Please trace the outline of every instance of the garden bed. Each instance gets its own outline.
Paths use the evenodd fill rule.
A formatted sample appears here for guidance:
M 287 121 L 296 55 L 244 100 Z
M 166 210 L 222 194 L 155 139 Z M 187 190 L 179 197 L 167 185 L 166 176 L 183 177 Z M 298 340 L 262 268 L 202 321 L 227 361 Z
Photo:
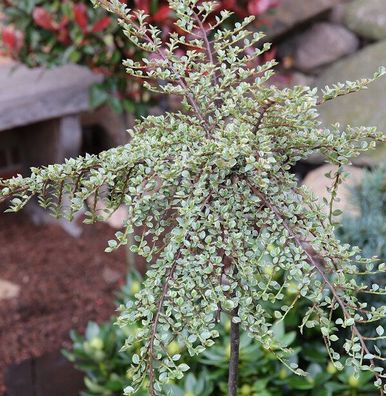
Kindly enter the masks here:
M 0 394 L 4 393 L 4 375 L 7 367 L 33 357 L 38 357 L 69 345 L 69 330 L 74 329 L 82 331 L 89 320 L 104 321 L 114 313 L 114 295 L 119 283 L 124 281 L 125 267 L 125 253 L 123 249 L 111 254 L 104 253 L 107 239 L 113 236 L 114 231 L 106 224 L 98 224 L 94 226 L 84 226 L 81 238 L 75 239 L 67 234 L 57 225 L 51 224 L 40 227 L 33 226 L 25 215 L 0 215 L 0 278 L 20 286 L 20 293 L 16 298 L 0 300 Z

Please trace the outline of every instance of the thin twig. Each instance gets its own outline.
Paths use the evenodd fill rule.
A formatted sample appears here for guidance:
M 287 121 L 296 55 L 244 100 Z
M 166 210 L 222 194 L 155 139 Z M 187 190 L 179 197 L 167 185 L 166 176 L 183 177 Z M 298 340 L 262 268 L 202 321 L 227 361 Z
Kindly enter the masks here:
M 263 119 L 268 110 L 273 106 L 276 102 L 270 99 L 268 99 L 266 104 L 263 105 L 261 109 L 260 114 L 258 118 L 255 126 L 253 132 L 255 134 L 257 134 L 258 131 L 261 126 Z
M 154 343 L 157 332 L 157 328 L 161 312 L 166 295 L 169 289 L 169 283 L 173 276 L 176 268 L 178 259 L 179 259 L 179 254 L 175 259 L 175 260 L 171 268 L 163 286 L 162 292 L 157 306 L 157 310 L 151 327 L 151 335 L 149 343 L 148 363 L 149 371 L 149 390 L 151 396 L 157 396 L 154 388 L 155 379 L 155 375 L 153 363 L 154 357 Z
M 194 16 L 197 23 L 202 33 L 202 37 L 204 41 L 208 58 L 211 65 L 216 66 L 214 61 L 213 52 L 211 46 L 211 45 L 208 39 L 208 35 L 204 26 L 199 16 L 194 11 Z M 214 70 L 213 78 L 214 80 L 215 85 L 218 85 L 218 79 L 217 81 L 216 71 Z
M 169 64 L 171 70 L 176 77 L 179 84 L 186 94 L 186 96 L 196 115 L 203 124 L 203 126 L 208 138 L 209 136 L 209 126 L 207 121 L 203 116 L 195 99 L 194 96 L 189 89 L 183 79 L 177 72 L 169 60 L 160 49 L 156 46 L 154 42 L 147 32 L 144 32 L 142 36 L 147 42 L 155 46 L 157 54 L 165 61 Z M 139 31 L 139 26 L 136 24 L 134 22 L 130 15 L 121 12 L 121 10 L 117 8 L 113 9 L 111 4 L 109 0 L 98 0 L 99 3 L 107 10 L 115 13 L 126 23 L 132 26 Z

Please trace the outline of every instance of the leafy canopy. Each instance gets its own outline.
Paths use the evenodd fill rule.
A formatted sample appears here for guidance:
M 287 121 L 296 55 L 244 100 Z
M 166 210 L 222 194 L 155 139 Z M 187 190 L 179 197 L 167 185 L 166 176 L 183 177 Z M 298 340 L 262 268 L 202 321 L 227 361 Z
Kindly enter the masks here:
M 99 155 L 67 160 L 64 164 L 33 170 L 30 177 L 1 180 L 2 198 L 12 197 L 10 211 L 20 210 L 32 197 L 37 196 L 41 205 L 56 214 L 71 219 L 87 200 L 92 201 L 86 217 L 89 222 L 103 219 L 124 203 L 130 215 L 124 227 L 109 244 L 107 252 L 128 243 L 128 237 L 136 230 L 135 242 L 131 249 L 151 262 L 143 288 L 122 310 L 119 320 L 121 326 L 138 321 L 142 326 L 136 337 L 127 339 L 125 347 L 136 346 L 139 352 L 133 355 L 130 373 L 133 382 L 124 391 L 131 395 L 146 381 L 151 395 L 165 394 L 165 384 L 181 377 L 189 368 L 179 354 L 171 355 L 167 347 L 173 340 L 184 343 L 192 355 L 200 353 L 214 344 L 218 333 L 214 328 L 220 311 L 233 315 L 232 319 L 267 350 L 273 352 L 287 367 L 301 375 L 305 373 L 294 363 L 286 361 L 288 350 L 279 344 L 272 330 L 273 323 L 281 321 L 301 298 L 312 302 L 299 330 L 319 326 L 331 359 L 338 370 L 345 365 L 374 372 L 377 386 L 382 387 L 383 369 L 377 362 L 382 361 L 379 350 L 368 345 L 368 341 L 385 337 L 383 328 L 376 323 L 385 315 L 385 307 L 372 307 L 360 302 L 361 293 L 382 294 L 386 290 L 376 285 L 366 285 L 357 277 L 373 272 L 385 272 L 385 265 L 360 257 L 358 249 L 340 244 L 334 235 L 333 214 L 326 216 L 315 198 L 306 188 L 298 186 L 290 170 L 297 161 L 314 153 L 322 153 L 327 161 L 341 166 L 385 138 L 376 128 L 347 126 L 343 131 L 338 124 L 326 129 L 321 126 L 317 109 L 319 104 L 343 94 L 358 91 L 386 72 L 381 68 L 373 78 L 327 87 L 319 95 L 316 89 L 301 86 L 283 89 L 268 84 L 276 61 L 259 64 L 256 60 L 270 47 L 255 48 L 262 35 L 245 29 L 254 18 L 249 17 L 229 30 L 220 26 L 231 14 L 223 10 L 213 24 L 206 23 L 216 4 L 210 1 L 186 0 L 169 0 L 170 6 L 176 14 L 179 33 L 172 33 L 166 42 L 162 41 L 158 28 L 147 23 L 144 12 L 130 10 L 118 0 L 93 0 L 94 4 L 116 14 L 128 40 L 152 55 L 141 62 L 125 61 L 128 75 L 143 78 L 149 90 L 182 97 L 181 112 L 147 117 L 137 123 L 131 132 L 131 144 L 104 152 Z M 274 311 L 271 304 L 282 301 L 286 288 L 293 288 L 294 282 L 298 288 L 293 302 Z M 372 336 L 363 336 L 358 327 L 367 323 L 374 329 Z M 102 212 L 97 209 L 98 199 L 103 199 L 107 209 Z M 337 172 L 333 185 L 338 186 L 343 172 Z M 343 343 L 344 357 L 338 352 Z

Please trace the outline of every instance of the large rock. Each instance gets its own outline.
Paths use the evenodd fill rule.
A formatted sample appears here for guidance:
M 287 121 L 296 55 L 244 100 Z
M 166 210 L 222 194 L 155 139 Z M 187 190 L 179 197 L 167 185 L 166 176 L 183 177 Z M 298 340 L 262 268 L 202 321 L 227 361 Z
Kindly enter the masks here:
M 377 40 L 386 39 L 386 0 L 356 0 L 345 7 L 344 22 L 351 30 L 366 38 Z
M 356 51 L 359 45 L 359 40 L 354 34 L 342 26 L 333 23 L 323 22 L 315 24 L 308 30 L 298 37 L 294 58 L 294 66 L 303 72 L 307 72 L 333 62 Z
M 368 89 L 352 94 L 341 97 L 320 106 L 321 118 L 324 125 L 328 126 L 336 122 L 340 122 L 343 126 L 346 125 L 358 126 L 362 125 L 369 126 L 377 126 L 381 131 L 386 131 L 386 78 L 381 78 L 370 85 Z M 327 68 L 317 81 L 315 85 L 320 88 L 339 82 L 349 80 L 354 80 L 370 76 L 377 70 L 380 65 L 386 65 L 386 40 L 375 44 L 371 45 L 351 56 L 339 61 Z M 371 165 L 381 161 L 386 163 L 386 147 L 382 144 L 377 150 L 369 152 L 359 158 L 355 163 L 367 163 Z
M 307 86 L 312 86 L 314 81 L 314 79 L 312 76 L 306 75 L 302 73 L 297 72 L 293 72 L 290 80 L 288 85 L 292 87 L 300 85 Z
M 347 0 L 333 7 L 329 13 L 328 20 L 331 22 L 339 24 L 344 24 L 344 19 L 348 2 L 350 2 L 353 0 Z
M 324 165 L 308 173 L 303 182 L 304 185 L 318 197 L 326 213 L 329 213 L 329 206 L 322 201 L 324 197 L 329 203 L 331 199 L 331 195 L 328 191 L 328 187 L 330 189 L 334 181 L 324 176 L 330 172 L 333 176 L 336 172 L 338 167 L 334 165 Z M 359 215 L 358 209 L 353 205 L 351 195 L 351 189 L 360 183 L 363 177 L 363 170 L 356 167 L 349 166 L 344 168 L 349 175 L 337 189 L 337 196 L 338 200 L 335 200 L 333 206 L 334 210 L 338 209 L 345 213 L 349 213 L 353 216 Z
M 128 218 L 128 213 L 127 209 L 125 205 L 120 205 L 112 214 L 104 216 L 104 220 L 108 224 L 115 229 L 122 229 L 124 226 Z M 104 200 L 99 200 L 96 205 L 96 209 L 101 216 L 106 209 L 107 209 L 103 201 Z M 87 202 L 89 206 L 93 206 L 93 199 L 89 198 Z
M 2 279 L 0 279 L 0 301 L 4 300 L 9 299 L 17 298 L 19 296 L 20 292 L 20 286 L 9 281 Z
M 262 15 L 261 18 L 267 27 L 267 40 L 269 41 L 279 36 L 283 35 L 296 26 L 329 10 L 334 6 L 345 0 L 281 0 L 278 5 L 273 11 L 269 11 L 266 15 Z

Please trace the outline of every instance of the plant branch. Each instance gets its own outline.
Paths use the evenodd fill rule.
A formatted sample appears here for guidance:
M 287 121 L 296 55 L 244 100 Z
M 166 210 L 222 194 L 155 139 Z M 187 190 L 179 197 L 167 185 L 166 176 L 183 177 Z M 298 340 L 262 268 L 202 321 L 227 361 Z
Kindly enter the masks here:
M 200 30 L 202 33 L 202 37 L 204 41 L 206 48 L 207 55 L 210 63 L 214 66 L 216 66 L 214 60 L 213 53 L 210 42 L 209 42 L 208 38 L 208 34 L 199 16 L 195 11 L 194 13 L 194 17 L 198 25 Z M 218 85 L 218 80 L 216 74 L 216 70 L 214 70 L 214 72 L 213 77 L 215 85 Z
M 236 396 L 237 394 L 238 375 L 239 365 L 239 359 L 240 337 L 240 323 L 233 323 L 233 318 L 238 316 L 238 306 L 232 310 L 231 315 L 230 343 L 230 360 L 229 364 L 228 387 L 228 396 Z
M 205 120 L 193 95 L 183 79 L 177 72 L 169 60 L 162 51 L 162 50 L 157 47 L 153 40 L 146 31 L 142 35 L 143 39 L 149 43 L 154 45 L 156 49 L 157 54 L 165 61 L 170 65 L 170 68 L 175 75 L 179 84 L 186 94 L 186 96 L 196 115 L 203 124 L 203 127 L 207 134 L 207 137 L 209 137 L 209 126 L 207 120 Z M 140 32 L 139 26 L 135 24 L 131 16 L 122 12 L 119 8 L 113 8 L 109 0 L 98 0 L 98 2 L 102 7 L 111 12 L 116 14 L 126 23 L 132 26 Z
M 256 124 L 254 128 L 253 133 L 256 134 L 261 126 L 263 119 L 268 110 L 273 106 L 276 102 L 270 99 L 268 99 L 266 103 L 262 106 L 260 114 L 257 120 Z
M 154 355 L 154 343 L 157 332 L 157 328 L 161 312 L 166 295 L 169 289 L 169 283 L 173 276 L 176 268 L 179 255 L 178 255 L 175 260 L 164 283 L 160 298 L 157 306 L 157 310 L 151 326 L 151 335 L 149 343 L 148 363 L 149 371 L 149 391 L 151 396 L 157 396 L 154 388 L 155 379 L 155 375 L 153 363 Z

